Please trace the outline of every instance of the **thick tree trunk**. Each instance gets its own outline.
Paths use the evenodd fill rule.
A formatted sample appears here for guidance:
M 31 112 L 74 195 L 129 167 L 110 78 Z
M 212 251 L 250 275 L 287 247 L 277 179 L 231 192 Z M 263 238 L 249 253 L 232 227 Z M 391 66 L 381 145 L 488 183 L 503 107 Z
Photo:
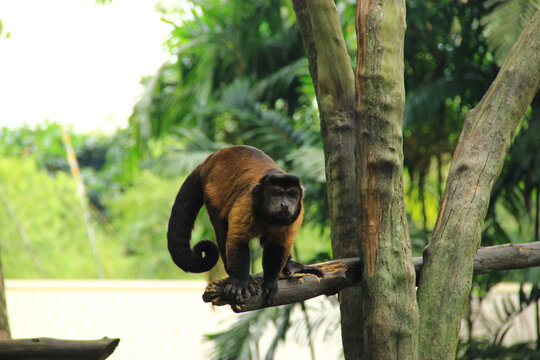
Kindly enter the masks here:
M 360 248 L 356 237 L 358 220 L 355 193 L 356 184 L 354 165 L 354 152 L 356 140 L 356 127 L 354 119 L 354 76 L 342 33 L 334 0 L 292 0 L 308 56 L 310 72 L 316 92 L 321 122 L 321 131 L 325 156 L 325 163 L 333 255 L 335 258 L 358 257 Z M 340 312 L 347 315 L 341 317 L 344 352 L 346 359 L 358 359 L 362 353 L 363 333 L 362 299 L 360 286 L 343 290 L 339 294 Z
M 413 359 L 417 357 L 418 311 L 416 301 L 415 278 L 404 202 L 403 181 L 402 118 L 405 98 L 404 81 L 403 45 L 405 28 L 405 0 L 388 0 L 362 1 L 357 1 L 356 20 L 358 51 L 356 74 L 356 113 L 358 125 L 356 161 L 357 197 L 360 222 L 358 237 L 362 240 L 361 260 L 364 265 L 362 275 L 364 326 L 364 359 Z
M 473 270 L 473 261 L 480 242 L 483 225 L 488 206 L 492 186 L 499 173 L 517 126 L 526 109 L 540 86 L 540 9 L 517 41 L 495 80 L 482 100 L 467 116 L 452 162 L 443 199 L 431 240 L 424 252 L 424 268 L 419 279 L 418 300 L 420 315 L 420 331 L 419 335 L 420 355 L 421 359 L 454 359 L 461 319 L 468 302 Z

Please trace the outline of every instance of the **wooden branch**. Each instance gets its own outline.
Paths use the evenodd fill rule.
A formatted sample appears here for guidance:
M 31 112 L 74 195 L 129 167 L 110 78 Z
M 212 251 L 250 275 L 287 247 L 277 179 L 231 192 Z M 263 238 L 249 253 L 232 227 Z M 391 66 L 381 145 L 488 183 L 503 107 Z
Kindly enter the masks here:
M 283 278 L 278 281 L 278 291 L 274 299 L 267 304 L 263 304 L 262 296 L 251 297 L 245 304 L 237 305 L 231 304 L 223 295 L 223 287 L 227 284 L 228 278 L 212 282 L 207 286 L 203 295 L 203 300 L 219 306 L 229 304 L 234 312 L 244 312 L 259 309 L 266 307 L 283 305 L 306 300 L 321 295 L 333 295 L 342 289 L 359 283 L 361 278 L 361 262 L 359 258 L 346 258 L 313 265 L 321 269 L 325 275 L 323 279 L 310 274 L 297 274 L 290 278 Z M 474 274 L 480 274 L 497 271 L 519 269 L 540 266 L 540 241 L 521 244 L 510 244 L 479 248 L 474 263 Z M 418 277 L 423 265 L 422 257 L 413 258 L 413 263 Z M 258 284 L 262 286 L 262 273 L 251 275 Z
M 239 305 L 232 304 L 223 296 L 223 290 L 228 281 L 228 278 L 212 282 L 206 288 L 203 298 L 204 302 L 212 302 L 213 305 L 223 305 L 230 304 L 233 312 L 242 312 L 249 311 L 271 306 L 276 306 L 298 302 L 312 298 L 321 295 L 332 295 L 337 293 L 341 289 L 351 286 L 359 281 L 361 276 L 361 265 L 358 258 L 347 258 L 314 265 L 322 270 L 324 274 L 324 278 L 319 278 L 315 275 L 301 274 L 296 274 L 289 278 L 283 278 L 278 281 L 278 291 L 274 299 L 267 304 L 263 304 L 262 296 L 251 297 L 245 304 Z M 251 276 L 258 285 L 262 287 L 262 272 Z
M 98 340 L 87 340 L 83 341 L 77 340 L 64 340 L 48 338 L 21 339 L 15 340 L 0 340 L 0 359 L 20 359 L 31 360 L 46 359 L 65 360 L 69 359 L 102 360 L 110 356 L 116 348 L 120 340 L 105 338 Z

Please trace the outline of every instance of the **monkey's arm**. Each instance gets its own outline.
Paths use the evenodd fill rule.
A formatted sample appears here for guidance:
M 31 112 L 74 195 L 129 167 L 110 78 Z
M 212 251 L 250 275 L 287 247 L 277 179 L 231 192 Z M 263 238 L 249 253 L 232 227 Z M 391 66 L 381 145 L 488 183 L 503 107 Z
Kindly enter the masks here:
M 264 243 L 262 263 L 263 269 L 263 298 L 266 303 L 274 296 L 277 291 L 277 282 L 280 273 L 284 267 L 290 250 L 282 245 L 271 240 L 269 242 L 267 237 L 260 241 Z
M 249 239 L 241 238 L 229 235 L 225 244 L 227 261 L 226 262 L 227 266 L 226 270 L 229 275 L 229 281 L 224 290 L 225 295 L 233 302 L 237 304 L 243 303 L 250 296 L 256 296 L 258 293 L 258 288 L 250 278 L 249 274 L 250 258 Z

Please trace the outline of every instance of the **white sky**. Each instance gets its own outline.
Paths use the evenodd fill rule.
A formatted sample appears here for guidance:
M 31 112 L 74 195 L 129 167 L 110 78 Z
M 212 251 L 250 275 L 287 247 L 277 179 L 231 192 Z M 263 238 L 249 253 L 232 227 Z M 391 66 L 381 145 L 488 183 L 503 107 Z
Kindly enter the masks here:
M 168 58 L 162 47 L 166 35 L 171 29 L 170 25 L 162 22 L 153 7 L 158 0 L 113 0 L 111 4 L 98 7 L 93 0 L 0 0 L 0 17 L 4 25 L 4 32 L 10 32 L 10 39 L 0 38 L 0 126 L 16 126 L 24 123 L 35 124 L 47 119 L 63 124 L 73 124 L 76 131 L 87 132 L 95 130 L 110 132 L 120 126 L 125 127 L 136 99 L 144 91 L 139 80 L 146 75 L 152 75 Z

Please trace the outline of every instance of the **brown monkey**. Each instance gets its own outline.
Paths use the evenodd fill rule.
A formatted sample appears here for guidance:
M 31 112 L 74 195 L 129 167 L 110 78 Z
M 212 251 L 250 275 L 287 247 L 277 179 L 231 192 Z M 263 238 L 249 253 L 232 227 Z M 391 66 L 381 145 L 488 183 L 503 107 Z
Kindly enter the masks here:
M 288 276 L 297 272 L 310 273 L 322 276 L 322 272 L 318 269 L 290 260 L 290 252 L 303 218 L 302 188 L 298 177 L 286 173 L 268 156 L 258 149 L 248 146 L 233 146 L 221 150 L 211 155 L 189 175 L 180 189 L 172 208 L 167 237 L 169 251 L 175 264 L 186 272 L 202 272 L 210 270 L 216 263 L 220 252 L 230 279 L 225 288 L 225 295 L 234 302 L 241 303 L 249 296 L 258 294 L 257 287 L 250 280 L 249 274 L 250 258 L 249 241 L 255 237 L 260 237 L 260 242 L 263 249 L 263 294 L 265 301 L 275 294 L 280 272 Z M 208 240 L 202 240 L 191 249 L 190 244 L 191 232 L 197 215 L 203 204 L 206 206 L 215 234 L 218 246 Z

